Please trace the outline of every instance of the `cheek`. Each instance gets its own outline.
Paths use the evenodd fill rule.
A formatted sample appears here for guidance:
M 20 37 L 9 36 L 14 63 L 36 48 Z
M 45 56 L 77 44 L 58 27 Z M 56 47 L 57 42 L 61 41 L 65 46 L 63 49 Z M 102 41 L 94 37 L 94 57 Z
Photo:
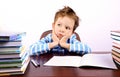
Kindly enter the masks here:
M 71 30 L 66 31 L 69 33 L 70 33 L 74 32 Z
M 56 34 L 58 33 L 59 29 L 55 27 L 54 30 Z
M 72 35 L 73 31 L 67 31 L 66 35 L 67 34 Z
M 66 35 L 70 34 L 70 31 L 67 31 L 63 34 Z

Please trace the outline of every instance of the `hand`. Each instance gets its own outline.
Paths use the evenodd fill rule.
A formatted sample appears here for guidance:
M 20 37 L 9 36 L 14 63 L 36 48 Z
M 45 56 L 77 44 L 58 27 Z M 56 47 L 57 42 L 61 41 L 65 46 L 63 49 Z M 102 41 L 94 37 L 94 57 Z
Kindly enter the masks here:
M 69 39 L 72 34 L 72 32 L 71 32 L 69 33 L 68 33 L 63 37 L 62 38 L 59 43 L 60 43 L 61 46 L 65 48 L 69 49 L 70 45 L 66 43 L 68 39 L 68 37 Z
M 58 42 L 59 44 L 59 39 L 56 35 L 54 29 L 52 31 L 52 36 L 53 42 Z
M 59 40 L 54 31 L 54 28 L 52 31 L 52 36 L 53 42 L 51 43 L 49 43 L 49 47 L 50 49 L 58 45 L 59 44 Z

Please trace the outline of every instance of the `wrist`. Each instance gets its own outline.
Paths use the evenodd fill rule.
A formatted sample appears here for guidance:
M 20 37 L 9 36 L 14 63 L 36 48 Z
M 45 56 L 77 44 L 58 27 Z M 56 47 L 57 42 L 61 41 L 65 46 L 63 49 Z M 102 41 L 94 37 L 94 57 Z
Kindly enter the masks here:
M 60 46 L 69 50 L 70 48 L 70 44 L 64 43 L 60 43 Z
M 53 43 L 49 43 L 49 47 L 50 49 L 58 45 L 58 42 L 51 42 Z

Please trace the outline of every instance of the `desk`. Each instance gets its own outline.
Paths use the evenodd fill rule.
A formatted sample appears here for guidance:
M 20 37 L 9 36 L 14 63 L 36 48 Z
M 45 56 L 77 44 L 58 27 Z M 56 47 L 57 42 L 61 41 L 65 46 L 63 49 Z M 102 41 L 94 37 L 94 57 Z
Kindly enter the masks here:
M 50 53 L 48 54 L 44 54 L 40 56 L 40 67 L 37 67 L 37 68 L 33 66 L 33 65 L 30 61 L 30 63 L 24 75 L 14 76 L 8 76 L 11 77 L 120 77 L 120 69 L 116 70 L 102 68 L 86 67 L 82 67 L 84 68 L 80 67 L 81 68 L 74 67 L 66 67 L 50 66 L 43 66 L 43 64 L 49 60 L 53 55 L 54 54 Z

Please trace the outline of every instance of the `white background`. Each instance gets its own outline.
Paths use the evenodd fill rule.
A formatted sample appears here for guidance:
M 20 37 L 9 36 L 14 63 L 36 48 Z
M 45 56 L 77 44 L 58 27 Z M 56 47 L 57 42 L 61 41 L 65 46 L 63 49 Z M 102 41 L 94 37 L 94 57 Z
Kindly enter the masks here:
M 25 42 L 29 45 L 33 43 L 38 40 L 42 32 L 46 30 L 51 29 L 53 20 L 54 18 L 55 12 L 62 8 L 66 5 L 69 6 L 74 9 L 74 10 L 80 18 L 81 19 L 80 24 L 81 25 L 77 28 L 76 32 L 78 32 L 81 38 L 82 42 L 87 43 L 92 49 L 92 51 L 110 51 L 111 49 L 112 44 L 112 40 L 110 37 L 110 31 L 113 30 L 120 30 L 120 0 L 0 0 L 0 31 L 23 31 L 27 32 L 27 36 Z

